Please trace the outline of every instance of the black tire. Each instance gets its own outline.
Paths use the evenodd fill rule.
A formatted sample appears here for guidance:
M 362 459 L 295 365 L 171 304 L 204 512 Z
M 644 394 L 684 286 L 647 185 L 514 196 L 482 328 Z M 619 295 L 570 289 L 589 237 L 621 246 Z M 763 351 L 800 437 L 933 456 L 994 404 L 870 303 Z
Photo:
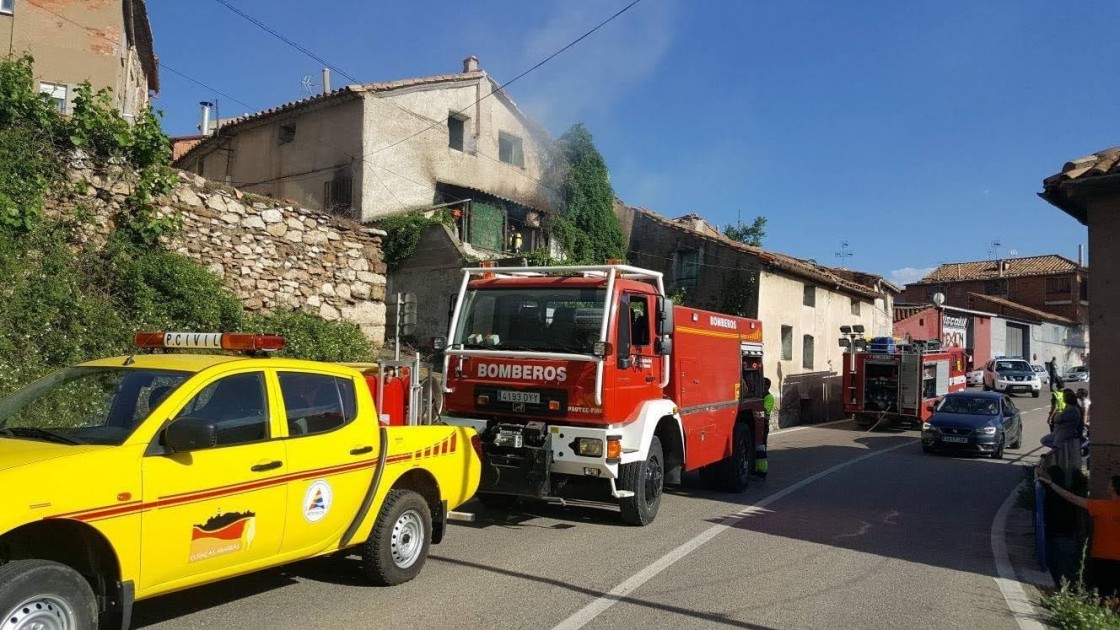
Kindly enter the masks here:
M 1041 392 L 1035 391 L 1033 392 L 1032 393 L 1032 397 L 1035 398 L 1039 398 Z
M 432 527 L 430 508 L 426 500 L 419 494 L 411 490 L 395 489 L 389 492 L 383 504 L 369 539 L 361 545 L 363 571 L 371 583 L 380 586 L 392 586 L 409 581 L 419 574 L 428 556 L 431 541 Z
M 727 458 L 711 466 L 713 474 L 709 483 L 710 488 L 727 492 L 740 493 L 747 489 L 754 471 L 756 455 L 752 428 L 746 422 L 739 422 L 734 426 L 732 440 L 732 454 Z
M 49 621 L 46 627 L 59 627 L 82 630 L 96 627 L 98 621 L 97 604 L 90 584 L 76 571 L 66 565 L 51 561 L 37 560 L 16 560 L 0 566 L 0 615 L 7 615 L 0 620 L 20 628 L 37 628 L 36 620 Z
M 863 415 L 856 415 L 856 421 L 857 427 L 862 428 L 869 428 L 872 424 L 872 420 L 869 416 Z
M 990 391 L 991 389 L 987 384 L 985 380 L 982 385 L 983 392 L 984 391 Z
M 990 455 L 991 458 L 997 460 L 1003 459 L 1006 436 L 1002 434 L 996 448 Z
M 515 495 L 511 495 L 487 493 L 476 493 L 476 497 L 488 510 L 503 511 L 507 511 L 517 506 L 519 502 L 519 497 Z
M 620 504 L 622 519 L 627 524 L 644 526 L 654 521 L 660 505 L 664 483 L 664 465 L 663 452 L 659 439 L 655 436 L 652 440 L 646 460 L 620 465 L 619 481 L 621 489 L 633 492 L 633 496 L 621 499 Z
M 1009 445 L 1009 448 L 1013 449 L 1017 449 L 1021 448 L 1022 444 L 1022 435 L 1021 428 L 1014 442 Z

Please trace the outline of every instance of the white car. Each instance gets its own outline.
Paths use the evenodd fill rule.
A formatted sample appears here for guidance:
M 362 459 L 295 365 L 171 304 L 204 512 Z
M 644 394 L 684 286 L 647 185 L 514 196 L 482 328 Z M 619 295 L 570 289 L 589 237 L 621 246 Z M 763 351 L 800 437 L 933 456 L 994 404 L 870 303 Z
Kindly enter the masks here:
M 1042 386 L 1048 386 L 1050 383 L 1050 377 L 1045 367 L 1041 365 L 1037 364 L 1032 364 L 1031 366 L 1038 375 Z
M 1038 375 L 1027 361 L 1022 359 L 993 359 L 985 366 L 983 380 L 983 387 L 985 391 L 992 390 L 1009 394 L 1020 393 L 1031 393 L 1033 397 L 1039 397 L 1041 389 L 1041 382 Z
M 1070 382 L 1089 382 L 1089 371 L 1087 366 L 1078 366 L 1072 368 L 1063 376 L 1063 380 Z
M 970 386 L 979 386 L 983 385 L 984 379 L 984 369 L 976 369 L 966 373 L 967 385 Z

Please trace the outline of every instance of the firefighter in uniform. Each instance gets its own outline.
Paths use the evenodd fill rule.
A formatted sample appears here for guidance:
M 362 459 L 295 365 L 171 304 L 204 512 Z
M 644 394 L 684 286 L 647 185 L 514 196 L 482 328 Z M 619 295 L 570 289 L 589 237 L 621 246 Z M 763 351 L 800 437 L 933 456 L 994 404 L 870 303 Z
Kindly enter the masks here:
M 761 443 L 756 446 L 756 458 L 754 475 L 765 481 L 768 471 L 767 447 L 771 416 L 775 403 L 774 397 L 770 391 L 772 381 L 768 378 L 763 378 L 763 386 L 765 393 L 763 400 L 764 421 L 763 434 Z

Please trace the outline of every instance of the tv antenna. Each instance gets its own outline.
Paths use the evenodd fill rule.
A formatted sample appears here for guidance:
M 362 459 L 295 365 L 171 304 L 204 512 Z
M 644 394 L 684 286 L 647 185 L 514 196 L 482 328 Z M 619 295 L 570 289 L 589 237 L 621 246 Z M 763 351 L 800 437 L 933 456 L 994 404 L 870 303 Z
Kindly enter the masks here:
M 992 240 L 990 244 L 989 255 L 989 259 L 992 260 L 998 259 L 999 255 L 999 249 L 1001 246 L 1001 242 L 998 240 Z
M 305 95 L 309 96 L 315 93 L 316 89 L 311 75 L 304 75 L 300 81 L 300 85 L 302 90 Z
M 840 259 L 840 268 L 846 268 L 846 260 L 855 254 L 849 250 L 849 242 L 843 239 L 840 243 L 840 250 L 835 253 L 835 257 Z

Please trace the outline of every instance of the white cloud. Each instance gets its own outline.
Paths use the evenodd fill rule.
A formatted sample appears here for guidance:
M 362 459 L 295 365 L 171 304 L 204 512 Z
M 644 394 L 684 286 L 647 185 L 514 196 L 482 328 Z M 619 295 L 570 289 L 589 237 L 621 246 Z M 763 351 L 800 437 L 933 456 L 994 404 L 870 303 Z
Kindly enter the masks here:
M 922 278 L 936 269 L 936 267 L 920 268 L 907 267 L 891 271 L 889 279 L 895 284 L 904 285 L 918 281 Z
M 561 130 L 591 113 L 606 111 L 618 98 L 653 74 L 669 50 L 674 38 L 675 0 L 663 0 L 639 4 L 527 77 L 516 91 L 520 91 L 522 104 L 527 112 L 551 128 Z M 558 3 L 545 24 L 527 33 L 523 55 L 526 66 L 538 62 L 566 45 L 624 5 L 618 4 L 608 9 L 608 3 L 567 1 Z

